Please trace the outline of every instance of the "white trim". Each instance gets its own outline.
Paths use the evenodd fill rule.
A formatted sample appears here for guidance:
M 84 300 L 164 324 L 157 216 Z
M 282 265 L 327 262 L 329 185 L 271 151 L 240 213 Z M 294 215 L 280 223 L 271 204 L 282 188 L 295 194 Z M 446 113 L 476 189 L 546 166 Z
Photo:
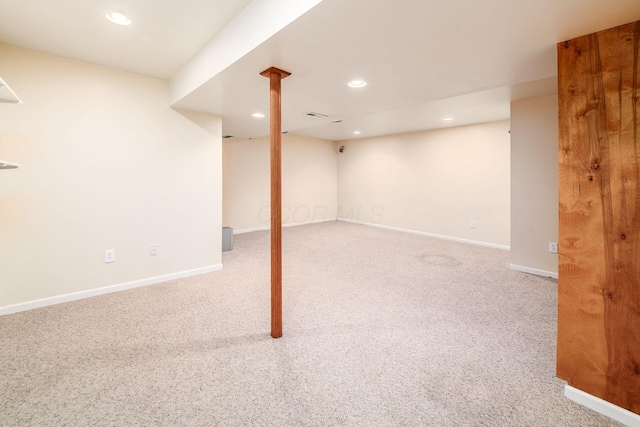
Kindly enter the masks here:
M 550 277 L 558 280 L 558 273 L 556 272 L 547 271 L 528 267 L 512 264 L 510 264 L 510 269 L 513 270 L 518 271 L 545 277 Z
M 59 295 L 6 306 L 0 307 L 0 316 L 58 304 L 92 297 L 121 291 L 155 284 L 196 275 L 217 271 L 223 268 L 222 264 L 218 264 L 210 266 L 159 276 L 134 281 L 113 285 L 82 291 Z
M 234 235 L 239 234 L 243 234 L 252 232 L 269 230 L 270 228 L 270 226 L 262 226 L 264 227 L 247 228 L 249 229 L 234 230 L 233 233 Z
M 564 396 L 573 401 L 621 423 L 629 427 L 640 427 L 640 415 L 634 413 L 595 396 L 568 385 L 565 385 Z
M 324 219 L 320 220 L 310 221 L 295 223 L 290 223 L 284 224 L 281 226 L 285 228 L 288 227 L 292 227 L 304 225 L 321 223 L 328 222 L 336 221 L 338 218 L 332 218 L 328 219 Z M 258 231 L 270 230 L 271 226 L 264 226 L 260 227 L 250 228 L 246 229 L 234 230 L 233 234 L 241 234 L 253 232 Z
M 487 247 L 495 248 L 505 250 L 510 250 L 509 246 L 502 245 L 466 239 L 448 236 L 441 235 L 425 232 L 395 227 L 372 223 L 365 222 L 344 218 L 338 218 L 337 221 L 359 224 L 406 233 L 447 240 L 470 244 Z

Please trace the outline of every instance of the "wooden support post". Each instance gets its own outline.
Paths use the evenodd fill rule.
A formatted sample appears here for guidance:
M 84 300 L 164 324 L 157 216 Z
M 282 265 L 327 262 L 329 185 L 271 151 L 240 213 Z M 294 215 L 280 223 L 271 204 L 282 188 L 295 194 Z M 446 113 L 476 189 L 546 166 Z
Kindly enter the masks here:
M 271 337 L 276 338 L 282 337 L 282 227 L 281 174 L 281 79 L 288 77 L 291 73 L 272 67 L 259 74 L 270 79 L 270 150 L 271 192 Z
M 640 21 L 633 23 L 581 37 L 558 44 L 559 99 L 559 249 L 557 375 L 576 388 L 640 415 L 640 113 Z

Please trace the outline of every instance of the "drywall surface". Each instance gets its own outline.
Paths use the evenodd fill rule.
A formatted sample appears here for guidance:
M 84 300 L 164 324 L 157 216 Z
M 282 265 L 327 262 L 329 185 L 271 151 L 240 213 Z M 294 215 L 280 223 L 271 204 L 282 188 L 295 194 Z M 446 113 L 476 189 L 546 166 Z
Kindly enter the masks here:
M 24 101 L 23 105 L 0 104 L 0 157 L 22 164 L 19 169 L 0 171 L 0 307 L 190 270 L 219 265 L 221 261 L 221 123 L 219 117 L 201 114 L 183 114 L 170 108 L 167 82 L 0 45 L 0 74 Z M 115 263 L 105 263 L 105 249 L 115 249 Z M 158 244 L 158 255 L 150 256 L 150 244 Z
M 284 225 L 301 224 L 336 219 L 337 181 L 337 167 L 336 150 L 333 143 L 324 140 L 288 134 L 284 134 L 282 140 L 282 216 Z M 223 225 L 234 228 L 235 233 L 270 227 L 270 157 L 268 136 L 249 140 L 234 139 L 223 140 Z
M 323 0 L 254 0 L 249 3 L 226 27 L 171 78 L 170 83 L 170 96 L 172 105 L 205 84 L 219 73 L 314 7 Z
M 548 97 L 518 101 L 511 103 L 511 232 L 511 264 L 545 272 L 554 273 L 557 278 L 558 266 L 558 255 L 549 251 L 549 242 L 558 242 L 558 96 Z
M 340 142 L 336 146 L 344 145 L 344 152 L 338 155 L 338 217 L 344 219 L 505 247 L 509 245 L 509 191 L 509 121 L 490 123 Z M 470 227 L 471 221 L 475 221 L 475 228 Z

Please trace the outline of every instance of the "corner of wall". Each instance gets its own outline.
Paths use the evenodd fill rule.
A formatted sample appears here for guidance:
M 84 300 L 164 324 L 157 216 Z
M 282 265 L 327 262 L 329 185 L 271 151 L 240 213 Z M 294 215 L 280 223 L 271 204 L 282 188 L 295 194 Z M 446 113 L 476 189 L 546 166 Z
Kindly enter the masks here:
M 3 76 L 18 90 L 25 104 L 4 110 L 0 135 L 0 152 L 23 166 L 15 171 L 2 172 L 0 223 L 0 258 L 3 276 L 0 285 L 0 306 L 7 306 L 70 294 L 91 292 L 96 289 L 210 267 L 221 263 L 221 207 L 222 201 L 221 118 L 211 115 L 173 110 L 168 107 L 168 84 L 164 81 L 10 47 L 0 47 Z M 115 249 L 115 263 L 104 263 L 104 251 Z M 158 244 L 159 254 L 150 257 L 150 244 Z
M 558 269 L 558 255 L 549 251 L 549 242 L 558 242 L 558 113 L 557 96 L 514 101 L 511 105 L 511 263 L 515 270 L 531 272 L 537 271 L 545 275 L 551 273 L 557 277 Z

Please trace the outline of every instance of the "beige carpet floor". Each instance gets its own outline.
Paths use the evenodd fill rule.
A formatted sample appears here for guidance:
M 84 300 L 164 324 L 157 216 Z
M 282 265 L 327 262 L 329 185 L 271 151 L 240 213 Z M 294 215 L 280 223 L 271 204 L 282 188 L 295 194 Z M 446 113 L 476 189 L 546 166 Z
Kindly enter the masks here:
M 224 271 L 0 317 L 0 425 L 5 426 L 471 426 L 611 426 L 615 423 L 563 397 L 564 382 L 555 378 L 556 300 L 557 286 L 555 281 L 508 270 L 509 252 L 338 222 L 284 229 L 284 337 L 276 341 L 269 337 L 269 232 L 235 235 L 235 251 L 223 253 Z

